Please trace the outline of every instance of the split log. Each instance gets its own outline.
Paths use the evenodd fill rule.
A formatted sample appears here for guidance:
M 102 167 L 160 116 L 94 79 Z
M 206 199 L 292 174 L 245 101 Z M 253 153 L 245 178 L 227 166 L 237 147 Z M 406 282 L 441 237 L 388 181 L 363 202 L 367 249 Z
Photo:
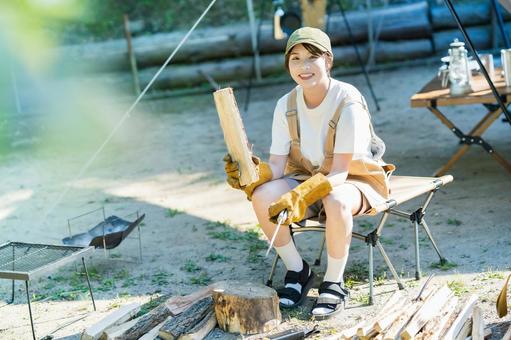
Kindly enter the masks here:
M 190 330 L 181 336 L 180 336 L 179 340 L 200 340 L 205 338 L 215 327 L 217 322 L 213 307 L 210 312 L 206 315 L 202 321 L 201 321 L 195 326 Z
M 442 338 L 448 340 L 454 339 L 460 332 L 465 323 L 465 321 L 471 317 L 473 309 L 478 299 L 477 295 L 472 295 L 467 301 L 458 316 L 453 323 L 447 332 Z
M 503 336 L 501 340 L 511 340 L 511 325 L 510 325 L 507 330 L 506 332 Z
M 466 319 L 460 331 L 455 338 L 455 340 L 465 340 L 470 334 L 472 327 L 472 320 L 473 319 L 470 318 Z
M 407 303 L 407 299 L 402 295 L 404 295 L 401 290 L 400 290 L 395 293 L 399 299 L 391 305 L 390 304 L 391 300 L 387 303 L 389 306 L 386 310 L 385 306 L 382 310 L 382 313 L 379 314 L 373 325 L 373 327 L 377 332 L 381 333 L 391 325 L 401 312 L 404 304 Z M 397 295 L 397 294 L 401 292 L 401 295 Z
M 100 338 L 100 340 L 114 340 L 119 339 L 119 338 L 123 333 L 134 325 L 138 320 L 138 318 L 125 322 L 119 325 L 107 328 L 103 333 Z
M 250 26 L 245 23 L 232 25 L 216 28 L 197 29 L 174 57 L 173 63 L 195 63 L 207 60 L 253 55 Z M 387 40 L 417 39 L 430 37 L 432 31 L 427 16 L 427 3 L 425 2 L 393 6 L 372 11 L 373 27 L 383 20 L 380 39 Z M 63 67 L 66 63 L 73 70 L 82 65 L 89 65 L 86 71 L 129 70 L 129 62 L 127 56 L 127 49 L 125 41 L 120 39 L 110 41 L 60 47 L 54 53 L 61 56 Z M 160 65 L 165 61 L 171 51 L 177 47 L 185 32 L 172 32 L 134 38 L 132 42 L 135 55 L 139 68 Z M 261 26 L 259 50 L 261 54 L 267 54 L 284 51 L 286 40 L 274 40 L 272 24 L 267 22 Z M 349 11 L 346 15 L 352 29 L 353 35 L 357 42 L 366 42 L 368 35 L 367 31 L 368 17 L 366 11 Z M 341 14 L 337 13 L 330 16 L 328 33 L 334 45 L 350 43 L 350 38 Z
M 137 339 L 152 329 L 157 325 L 168 319 L 169 316 L 175 316 L 181 313 L 188 308 L 195 302 L 211 295 L 212 286 L 203 289 L 192 294 L 184 296 L 177 296 L 169 298 L 165 303 L 161 304 L 146 314 L 139 318 L 138 322 L 125 332 L 120 338 L 127 340 L 133 340 Z
M 484 332 L 485 326 L 481 308 L 479 306 L 475 306 L 473 310 L 472 319 L 472 329 L 471 336 L 472 334 L 472 339 L 477 340 L 483 340 L 484 338 Z
M 100 338 L 100 337 L 107 328 L 124 323 L 136 315 L 140 309 L 140 303 L 130 303 L 132 304 L 125 305 L 120 308 L 107 316 L 95 324 L 85 329 L 81 336 L 81 340 L 95 340 Z
M 148 332 L 142 336 L 139 340 L 153 340 L 158 337 L 159 331 L 162 326 L 163 326 L 164 322 L 162 322 L 153 328 Z
M 433 318 L 441 309 L 445 303 L 453 294 L 453 293 L 447 286 L 443 286 L 442 288 L 429 298 L 425 302 L 413 317 L 410 321 L 406 327 L 401 333 L 401 337 L 406 340 L 410 339 L 415 337 L 415 336 L 427 322 Z
M 241 186 L 249 185 L 256 182 L 259 178 L 255 165 L 252 159 L 252 155 L 245 130 L 232 88 L 225 88 L 214 92 L 213 94 L 225 141 L 228 151 L 233 161 L 238 163 L 240 177 L 239 180 Z
M 485 328 L 483 332 L 483 339 L 486 339 L 490 337 L 492 333 L 492 332 L 491 328 L 487 327 L 489 328 Z M 472 336 L 470 336 L 465 339 L 466 340 L 472 340 Z
M 223 330 L 231 333 L 250 334 L 263 333 L 268 332 L 280 324 L 281 320 L 281 315 L 279 307 L 279 300 L 275 290 L 267 286 L 250 283 L 238 282 L 236 281 L 230 282 L 225 281 L 218 284 L 217 288 L 213 290 L 213 296 L 215 312 L 219 327 Z
M 357 336 L 361 337 L 364 336 L 368 336 L 373 330 L 377 330 L 376 325 L 380 319 L 384 318 L 385 316 L 389 314 L 393 311 L 400 308 L 406 300 L 404 297 L 405 293 L 401 290 L 399 290 L 393 294 L 385 304 L 382 308 L 380 312 L 373 318 L 369 320 L 364 324 L 360 326 L 357 330 Z
M 159 337 L 168 340 L 178 339 L 181 335 L 185 334 L 191 330 L 213 311 L 213 301 L 211 297 L 206 297 L 193 304 L 192 306 L 177 316 L 167 319 L 159 331 Z
M 455 312 L 458 301 L 458 297 L 454 296 L 450 299 L 449 299 L 440 312 L 435 318 L 431 320 L 426 324 L 421 332 L 416 338 L 418 340 L 426 339 L 431 340 L 439 340 L 439 336 L 441 332 L 445 327 L 448 321 Z

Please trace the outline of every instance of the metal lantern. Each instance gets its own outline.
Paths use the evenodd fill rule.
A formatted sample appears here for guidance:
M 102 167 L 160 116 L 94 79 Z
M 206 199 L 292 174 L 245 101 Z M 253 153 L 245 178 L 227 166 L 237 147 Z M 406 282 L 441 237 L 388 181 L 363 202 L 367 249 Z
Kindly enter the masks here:
M 452 96 L 460 96 L 472 92 L 470 81 L 471 75 L 468 63 L 467 51 L 465 48 L 465 44 L 455 39 L 453 43 L 450 44 L 450 49 L 448 50 L 449 56 L 448 76 L 450 84 L 450 92 Z

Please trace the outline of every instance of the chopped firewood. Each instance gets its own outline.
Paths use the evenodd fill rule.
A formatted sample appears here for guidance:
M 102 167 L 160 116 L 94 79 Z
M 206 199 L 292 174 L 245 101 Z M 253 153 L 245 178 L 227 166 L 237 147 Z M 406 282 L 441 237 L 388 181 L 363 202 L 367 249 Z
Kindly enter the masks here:
M 486 339 L 490 337 L 492 333 L 492 332 L 491 328 L 487 327 L 489 328 L 485 328 L 483 334 L 483 338 Z M 465 339 L 466 340 L 472 340 L 472 336 L 470 336 Z
M 454 321 L 447 332 L 442 338 L 447 340 L 451 340 L 455 338 L 458 334 L 465 323 L 465 321 L 471 317 L 473 309 L 477 301 L 477 295 L 472 295 L 465 304 L 458 316 Z
M 103 334 L 104 330 L 110 327 L 121 324 L 127 321 L 136 315 L 140 309 L 140 303 L 131 303 L 120 308 L 107 316 L 101 320 L 97 323 L 91 326 L 84 331 L 81 336 L 81 340 L 94 340 L 99 339 L 102 334 Z
M 401 290 L 399 290 L 393 294 L 382 308 L 380 312 L 373 318 L 369 320 L 357 329 L 357 336 L 361 337 L 366 336 L 372 332 L 372 330 L 376 330 L 381 331 L 378 329 L 376 329 L 376 324 L 378 324 L 378 321 L 391 313 L 396 310 L 401 308 L 405 301 L 404 295 L 405 293 Z
M 195 302 L 205 297 L 211 296 L 211 290 L 213 286 L 209 286 L 191 294 L 184 296 L 179 296 L 171 297 L 148 313 L 142 316 L 136 324 L 126 331 L 120 338 L 124 340 L 135 340 L 151 330 L 157 325 L 163 322 L 171 316 L 175 316 L 181 313 Z
M 479 306 L 475 306 L 473 310 L 472 319 L 472 339 L 475 340 L 483 340 L 484 338 L 484 332 L 485 326 L 481 308 Z
M 343 331 L 339 337 L 339 338 L 346 339 L 351 339 L 357 335 L 357 330 L 365 324 L 365 321 L 363 320 L 358 324 L 350 328 Z
M 417 340 L 427 339 L 430 340 L 438 340 L 441 332 L 443 330 L 451 316 L 455 313 L 458 300 L 457 296 L 452 296 L 442 308 L 439 314 L 425 325 L 420 333 L 416 337 Z
M 139 339 L 137 340 L 153 340 L 158 337 L 159 331 L 159 330 L 163 325 L 165 321 L 163 322 L 162 322 L 145 334 Z
M 279 300 L 275 290 L 266 286 L 258 284 L 232 281 L 231 283 L 226 281 L 218 284 L 216 289 L 213 290 L 213 297 L 216 317 L 220 328 L 225 331 L 233 333 L 239 333 L 243 335 L 250 334 L 265 333 L 270 331 L 281 323 L 281 315 L 279 307 Z
M 206 297 L 193 304 L 192 306 L 177 316 L 167 319 L 159 331 L 159 337 L 160 337 L 166 340 L 173 340 L 188 332 L 204 319 L 213 309 L 213 301 L 211 297 Z
M 472 320 L 473 319 L 469 318 L 467 319 L 466 319 L 460 331 L 456 337 L 455 336 L 455 340 L 464 340 L 470 335 L 472 327 Z
M 441 289 L 428 298 L 418 311 L 415 314 L 409 322 L 405 329 L 400 333 L 402 338 L 406 340 L 413 338 L 427 322 L 433 318 L 441 309 L 445 303 L 453 294 L 453 293 L 447 286 L 443 286 Z
M 119 325 L 107 328 L 103 333 L 100 338 L 100 340 L 108 340 L 119 339 L 119 338 L 123 333 L 134 325 L 138 320 L 138 318 L 126 322 Z
M 248 141 L 232 88 L 225 88 L 217 91 L 213 94 L 222 129 L 223 130 L 225 143 L 233 161 L 238 162 L 240 176 L 239 181 L 241 186 L 245 186 L 258 181 L 258 173 L 252 158 L 251 148 Z
M 501 340 L 511 340 L 511 325 L 510 325 L 507 330 L 505 334 L 504 335 Z
M 189 331 L 181 336 L 178 340 L 200 340 L 205 338 L 215 327 L 217 322 L 213 307 L 210 312 L 206 315 L 202 321 L 201 321 Z

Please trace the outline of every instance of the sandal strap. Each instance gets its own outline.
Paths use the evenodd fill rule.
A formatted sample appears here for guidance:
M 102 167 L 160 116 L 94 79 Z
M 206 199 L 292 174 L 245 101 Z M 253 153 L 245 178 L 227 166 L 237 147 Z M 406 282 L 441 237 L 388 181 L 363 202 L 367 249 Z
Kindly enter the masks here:
M 322 304 L 335 305 L 345 301 L 344 300 L 344 299 L 339 298 L 321 297 L 321 296 L 317 298 L 317 303 L 316 305 Z
M 302 259 L 303 265 L 303 266 L 302 270 L 298 272 L 296 271 L 287 271 L 284 281 L 285 284 L 300 284 L 301 286 L 305 285 L 309 278 L 309 271 L 310 273 L 309 265 L 303 260 Z
M 295 289 L 288 287 L 283 287 L 285 288 L 278 289 L 277 292 L 279 298 L 282 299 L 287 299 L 292 301 L 295 303 L 300 300 L 301 296 L 301 294 Z
M 344 301 L 347 296 L 349 295 L 349 291 L 341 286 L 342 284 L 343 283 L 325 281 L 321 283 L 321 284 L 318 291 L 320 295 L 324 293 L 327 293 L 336 296 L 340 301 Z M 335 302 L 338 303 L 340 302 Z

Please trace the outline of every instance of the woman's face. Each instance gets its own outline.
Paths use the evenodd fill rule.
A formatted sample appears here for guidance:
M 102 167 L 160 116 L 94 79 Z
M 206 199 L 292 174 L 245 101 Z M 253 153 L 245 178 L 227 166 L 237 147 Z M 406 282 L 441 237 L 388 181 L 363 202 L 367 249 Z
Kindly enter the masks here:
M 292 49 L 289 56 L 289 71 L 292 78 L 296 83 L 304 88 L 310 88 L 315 86 L 324 81 L 328 80 L 329 76 L 328 71 L 330 67 L 330 62 L 324 53 L 322 56 L 315 56 L 308 51 L 301 43 Z

